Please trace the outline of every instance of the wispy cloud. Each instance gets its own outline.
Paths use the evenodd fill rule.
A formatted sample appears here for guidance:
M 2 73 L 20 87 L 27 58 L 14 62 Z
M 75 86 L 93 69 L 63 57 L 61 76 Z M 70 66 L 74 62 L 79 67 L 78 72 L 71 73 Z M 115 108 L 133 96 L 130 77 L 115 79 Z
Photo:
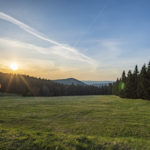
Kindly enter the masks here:
M 94 63 L 98 63 L 98 62 L 80 53 L 75 49 L 70 47 L 71 46 L 61 44 L 57 42 L 47 38 L 43 36 L 42 35 L 41 33 L 34 29 L 23 23 L 8 15 L 1 12 L 0 13 L 0 18 L 10 22 L 18 26 L 22 29 L 31 34 L 41 39 L 49 42 L 61 47 L 61 48 L 66 49 L 66 50 L 74 53 L 75 54 L 80 56 L 84 58 L 85 62 L 87 60 L 89 62 Z
M 91 23 L 88 27 L 87 29 L 83 34 L 78 40 L 75 44 L 74 47 L 77 45 L 80 40 L 81 40 L 91 27 L 101 14 L 105 8 L 108 4 L 108 3 L 110 0 L 108 0 L 108 1 L 106 4 L 99 13 L 96 17 Z
M 74 52 L 69 51 L 62 47 L 56 45 L 54 46 L 48 47 L 46 48 L 37 46 L 32 44 L 27 44 L 29 43 L 22 42 L 15 40 L 14 40 L 7 38 L 8 39 L 4 38 L 0 38 L 0 50 L 8 50 L 11 54 L 10 49 L 17 52 L 18 53 L 22 50 L 30 52 L 36 51 L 44 55 L 49 56 L 49 57 L 51 60 L 53 56 L 54 57 L 56 58 L 53 58 L 54 61 L 57 61 L 57 57 L 54 56 L 61 56 L 61 59 L 68 59 L 68 61 L 67 60 L 63 60 L 61 61 L 66 61 L 69 62 L 69 60 L 74 61 L 76 61 L 76 65 L 78 60 L 79 61 L 80 61 L 91 64 L 93 67 L 97 66 L 97 64 L 92 62 L 92 64 L 90 60 L 86 59 L 85 60 L 82 56 L 72 53 Z M 82 63 L 80 62 L 79 62 L 80 64 Z M 38 56 L 38 53 L 37 54 Z M 30 56 L 31 58 L 31 55 Z M 34 56 L 35 58 L 35 55 Z

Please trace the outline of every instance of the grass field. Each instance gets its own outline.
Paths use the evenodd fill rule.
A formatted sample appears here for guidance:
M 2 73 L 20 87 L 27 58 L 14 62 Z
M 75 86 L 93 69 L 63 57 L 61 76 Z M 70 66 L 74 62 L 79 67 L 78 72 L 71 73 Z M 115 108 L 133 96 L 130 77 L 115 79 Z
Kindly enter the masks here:
M 150 101 L 134 99 L 122 99 L 118 97 L 114 96 L 91 96 L 45 97 L 21 97 L 13 96 L 15 97 L 8 96 L 10 97 L 0 97 L 0 149 L 25 149 L 30 150 L 39 149 L 39 150 L 43 149 L 62 150 L 66 149 L 83 150 L 97 150 L 101 149 L 120 150 L 150 150 Z

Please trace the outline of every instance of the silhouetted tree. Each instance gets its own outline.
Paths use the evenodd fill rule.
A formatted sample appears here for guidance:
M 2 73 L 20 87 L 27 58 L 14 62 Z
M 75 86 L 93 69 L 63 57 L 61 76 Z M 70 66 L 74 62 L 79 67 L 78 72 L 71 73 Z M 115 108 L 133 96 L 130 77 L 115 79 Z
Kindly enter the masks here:
M 123 98 L 125 97 L 125 90 L 126 80 L 126 76 L 125 71 L 123 71 L 122 76 L 119 83 L 119 96 Z
M 112 85 L 112 94 L 122 97 L 129 98 L 135 98 L 146 99 L 150 100 L 150 61 L 147 68 L 145 64 L 144 64 L 139 74 L 138 67 L 137 64 L 133 73 L 129 70 L 127 77 L 125 76 L 125 72 L 122 73 L 122 76 L 120 80 L 117 77 L 117 81 Z
M 146 81 L 147 83 L 147 74 L 146 65 L 144 64 L 141 70 L 139 77 L 137 90 L 137 94 L 138 98 L 146 99 L 145 98 L 145 90 L 147 86 Z
M 32 77 L 31 77 L 28 75 L 14 74 L 0 73 L 0 86 L 1 84 L 0 92 L 7 93 L 11 93 L 22 94 L 22 96 L 54 96 L 81 95 L 92 95 L 109 94 L 113 94 L 111 93 L 112 89 L 112 84 L 110 84 L 107 86 L 98 87 L 89 85 L 73 85 L 75 84 L 70 85 L 66 85 L 55 82 L 50 80 Z

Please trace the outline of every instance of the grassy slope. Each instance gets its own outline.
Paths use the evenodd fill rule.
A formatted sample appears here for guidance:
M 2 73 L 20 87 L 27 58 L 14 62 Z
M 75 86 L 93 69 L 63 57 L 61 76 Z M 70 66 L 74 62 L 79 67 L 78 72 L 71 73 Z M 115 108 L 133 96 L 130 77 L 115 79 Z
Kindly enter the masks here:
M 122 99 L 118 97 L 114 96 L 75 96 L 73 97 L 56 97 L 40 98 L 8 97 L 0 97 L 0 149 L 47 149 L 86 149 L 88 146 L 88 149 L 140 149 L 150 149 L 150 101 L 127 99 Z

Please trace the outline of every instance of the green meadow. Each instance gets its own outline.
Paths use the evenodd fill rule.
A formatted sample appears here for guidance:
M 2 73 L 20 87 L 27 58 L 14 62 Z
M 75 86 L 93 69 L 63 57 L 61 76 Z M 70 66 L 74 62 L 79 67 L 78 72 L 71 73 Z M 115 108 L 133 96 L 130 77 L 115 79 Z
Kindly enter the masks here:
M 123 99 L 116 96 L 77 96 L 55 97 L 32 97 L 10 96 L 0 97 L 0 149 L 18 150 L 50 150 L 48 149 L 55 150 L 104 150 L 150 150 L 150 101 L 138 99 Z

